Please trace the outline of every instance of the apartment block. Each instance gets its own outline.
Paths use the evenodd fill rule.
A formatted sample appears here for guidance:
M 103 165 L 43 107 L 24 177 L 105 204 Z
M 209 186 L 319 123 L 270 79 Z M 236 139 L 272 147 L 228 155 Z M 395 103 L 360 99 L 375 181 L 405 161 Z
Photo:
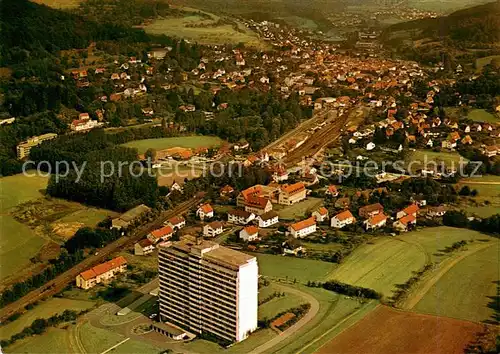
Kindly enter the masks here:
M 161 243 L 159 247 L 160 313 L 160 320 L 178 325 L 197 334 L 208 333 L 232 342 L 238 342 L 245 339 L 249 334 L 257 328 L 258 294 L 258 265 L 255 257 L 221 246 L 214 242 L 203 240 L 190 236 L 186 236 L 181 241 Z
M 57 134 L 52 133 L 48 133 L 38 136 L 32 137 L 23 142 L 19 143 L 17 146 L 17 155 L 18 159 L 22 159 L 29 156 L 29 155 L 31 148 L 40 144 L 45 141 L 51 140 L 57 137 Z

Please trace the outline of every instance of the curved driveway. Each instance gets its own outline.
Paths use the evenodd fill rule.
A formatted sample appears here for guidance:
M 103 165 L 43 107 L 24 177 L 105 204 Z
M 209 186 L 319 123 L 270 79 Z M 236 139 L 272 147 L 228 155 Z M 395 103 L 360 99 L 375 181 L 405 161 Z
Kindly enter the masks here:
M 250 354 L 259 354 L 264 352 L 272 348 L 298 331 L 305 325 L 313 319 L 317 314 L 319 310 L 319 303 L 316 298 L 309 294 L 292 287 L 287 286 L 279 284 L 276 284 L 285 291 L 294 294 L 303 298 L 308 302 L 309 302 L 311 306 L 308 312 L 300 320 L 277 336 L 262 345 L 259 346 L 251 351 Z

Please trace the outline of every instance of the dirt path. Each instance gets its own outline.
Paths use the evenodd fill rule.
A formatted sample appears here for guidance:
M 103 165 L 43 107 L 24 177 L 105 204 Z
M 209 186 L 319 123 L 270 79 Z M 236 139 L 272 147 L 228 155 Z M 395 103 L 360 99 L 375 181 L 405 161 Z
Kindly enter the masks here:
M 280 284 L 279 287 L 285 291 L 299 296 L 303 298 L 310 303 L 311 307 L 304 317 L 303 317 L 296 323 L 287 329 L 279 335 L 262 345 L 252 350 L 249 354 L 257 354 L 262 353 L 269 350 L 301 329 L 305 325 L 313 319 L 317 314 L 319 310 L 319 302 L 313 296 L 309 294 L 294 288 L 286 286 Z
M 453 259 L 448 263 L 442 267 L 440 267 L 439 271 L 430 278 L 424 281 L 420 287 L 416 291 L 411 293 L 409 297 L 404 302 L 401 307 L 403 309 L 411 309 L 417 305 L 418 303 L 426 294 L 439 280 L 442 277 L 451 269 L 461 261 L 466 258 L 484 249 L 497 245 L 497 242 L 488 242 L 488 243 L 480 245 L 476 248 L 464 252 L 458 257 Z

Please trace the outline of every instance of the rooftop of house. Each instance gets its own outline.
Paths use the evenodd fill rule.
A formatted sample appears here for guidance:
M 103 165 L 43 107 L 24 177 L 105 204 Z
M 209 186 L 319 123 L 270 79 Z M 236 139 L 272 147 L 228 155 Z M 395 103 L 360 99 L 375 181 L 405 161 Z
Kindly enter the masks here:
M 173 217 L 169 219 L 168 218 L 168 222 L 172 224 L 172 225 L 176 225 L 181 223 L 185 221 L 184 217 L 180 216 L 175 216 Z
M 258 233 L 258 228 L 252 225 L 250 226 L 246 226 L 244 229 L 245 232 L 250 235 L 253 235 Z
M 410 214 L 403 217 L 398 220 L 400 222 L 404 225 L 408 225 L 408 224 L 413 222 L 416 221 L 416 217 Z
M 384 209 L 382 205 L 379 203 L 375 203 L 373 204 L 367 205 L 359 209 L 359 213 L 366 212 L 370 213 L 370 212 L 383 210 Z
M 311 217 L 310 218 L 300 221 L 289 226 L 294 230 L 297 231 L 299 231 L 308 227 L 312 226 L 316 224 L 316 222 L 315 218 Z
M 201 205 L 199 209 L 205 213 L 206 214 L 214 211 L 211 205 L 207 203 L 208 204 L 205 204 Z
M 405 212 L 404 213 L 408 215 L 417 213 L 419 209 L 418 205 L 416 204 L 412 204 L 401 211 Z
M 249 212 L 241 209 L 234 209 L 229 211 L 228 210 L 228 214 L 233 215 L 238 217 L 242 217 L 247 218 L 251 216 L 253 214 Z
M 256 207 L 261 209 L 265 209 L 268 204 L 271 202 L 267 199 L 263 197 L 255 196 L 248 196 L 245 200 L 245 205 L 247 206 Z
M 303 191 L 304 189 L 305 191 L 305 187 L 304 183 L 300 182 L 298 182 L 293 184 L 287 185 L 289 184 L 284 185 L 281 187 L 282 191 L 283 191 L 290 194 L 295 194 Z
M 367 220 L 368 223 L 372 225 L 376 225 L 382 222 L 387 219 L 387 216 L 385 214 L 381 213 L 374 216 Z
M 167 235 L 169 235 L 173 233 L 173 230 L 171 226 L 168 225 L 156 230 L 155 230 L 151 232 L 151 235 L 158 239 Z
M 104 263 L 98 265 L 83 272 L 79 275 L 85 280 L 89 280 L 105 273 L 111 270 L 127 264 L 127 260 L 122 256 L 117 257 Z
M 223 227 L 223 223 L 219 221 L 214 221 L 206 225 L 213 229 L 218 229 Z
M 353 214 L 348 210 L 346 210 L 334 216 L 337 220 L 341 221 L 346 220 L 350 218 L 354 218 Z
M 265 213 L 261 215 L 260 214 L 260 219 L 264 221 L 266 221 L 272 219 L 279 216 L 278 215 L 275 211 L 270 211 Z

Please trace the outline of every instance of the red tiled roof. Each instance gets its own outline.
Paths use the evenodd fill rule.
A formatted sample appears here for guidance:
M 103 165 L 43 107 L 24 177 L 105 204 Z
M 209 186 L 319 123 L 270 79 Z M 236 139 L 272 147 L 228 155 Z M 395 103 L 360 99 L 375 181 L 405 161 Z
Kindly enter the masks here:
M 158 239 L 163 237 L 167 235 L 169 235 L 173 233 L 173 230 L 171 226 L 168 225 L 153 231 L 152 230 L 151 235 Z
M 300 221 L 291 225 L 291 228 L 295 230 L 295 231 L 299 231 L 306 228 L 316 224 L 316 222 L 315 218 L 311 217 L 310 218 Z
M 173 225 L 176 225 L 181 223 L 185 221 L 185 219 L 181 216 L 175 216 L 171 218 L 167 221 Z
M 364 212 L 368 212 L 368 213 L 379 210 L 382 211 L 383 211 L 384 208 L 383 207 L 380 203 L 374 203 L 376 204 L 372 204 L 362 207 L 359 209 L 359 213 L 361 214 Z
M 254 226 L 248 226 L 244 228 L 244 231 L 249 235 L 253 235 L 257 233 L 258 233 L 258 228 Z
M 355 218 L 349 210 L 347 210 L 335 215 L 335 218 L 339 220 L 340 221 L 342 221 L 351 218 Z
M 214 211 L 213 210 L 213 209 L 211 205 L 209 204 L 204 204 L 199 208 L 206 214 Z
M 210 223 L 209 222 L 208 226 L 213 229 L 218 229 L 223 227 L 223 223 L 219 221 L 214 221 Z
M 305 191 L 305 187 L 304 183 L 300 182 L 297 182 L 297 183 L 289 185 L 283 185 L 281 189 L 285 192 L 286 192 L 290 194 L 295 194 L 303 191 L 304 189 Z
M 326 215 L 328 214 L 328 210 L 324 207 L 320 207 L 318 210 L 319 214 L 322 215 Z
M 387 217 L 385 214 L 381 213 L 374 216 L 369 219 L 368 218 L 368 223 L 372 225 L 376 225 L 383 221 L 387 219 Z
M 250 196 L 246 198 L 245 203 L 246 206 L 256 207 L 264 210 L 269 202 L 269 200 L 263 197 L 255 196 Z
M 84 280 L 88 280 L 94 278 L 111 270 L 119 267 L 123 265 L 127 264 L 127 260 L 123 256 L 119 256 L 109 261 L 101 264 L 100 264 L 79 274 Z
M 408 225 L 408 224 L 413 222 L 416 221 L 416 217 L 412 215 L 407 215 L 398 220 L 404 225 Z
M 416 204 L 411 204 L 411 205 L 402 210 L 405 214 L 409 215 L 414 214 L 418 212 L 419 208 Z
M 334 185 L 330 185 L 328 188 L 328 190 L 331 194 L 335 194 L 338 193 L 337 187 Z
M 150 240 L 146 238 L 147 239 L 144 239 L 138 242 L 139 245 L 144 248 L 152 245 L 153 244 Z

